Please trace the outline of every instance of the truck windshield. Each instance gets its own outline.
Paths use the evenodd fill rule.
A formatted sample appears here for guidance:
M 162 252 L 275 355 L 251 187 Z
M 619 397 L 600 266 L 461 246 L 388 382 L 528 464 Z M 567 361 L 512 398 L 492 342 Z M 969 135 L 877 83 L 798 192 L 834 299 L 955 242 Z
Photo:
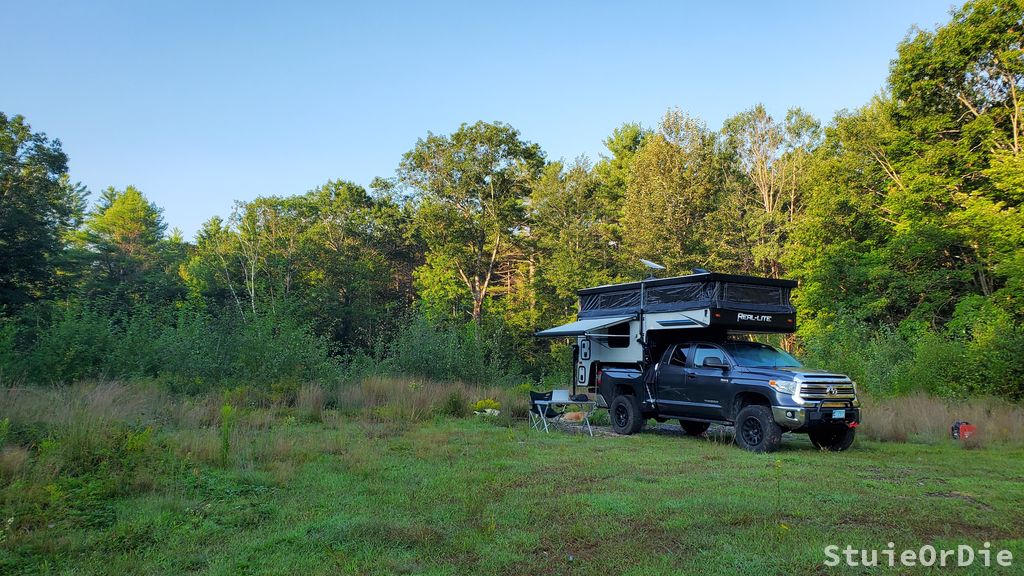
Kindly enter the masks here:
M 801 367 L 801 363 L 785 352 L 768 345 L 754 342 L 728 342 L 723 346 L 738 365 L 749 367 Z

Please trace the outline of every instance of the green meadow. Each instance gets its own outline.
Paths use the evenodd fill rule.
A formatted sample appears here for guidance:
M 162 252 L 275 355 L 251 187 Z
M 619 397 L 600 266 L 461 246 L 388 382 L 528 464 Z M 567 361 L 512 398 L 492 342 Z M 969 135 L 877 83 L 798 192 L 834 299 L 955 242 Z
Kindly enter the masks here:
M 672 424 L 650 424 L 645 432 L 628 438 L 599 432 L 594 438 L 568 430 L 540 433 L 519 418 L 445 414 L 448 402 L 413 419 L 386 416 L 402 411 L 310 405 L 257 407 L 143 394 L 135 388 L 106 385 L 55 398 L 53 392 L 28 397 L 6 390 L 4 432 L 0 573 L 7 574 L 757 574 L 877 573 L 879 569 L 825 567 L 824 548 L 831 544 L 881 550 L 891 541 L 897 550 L 931 544 L 943 549 L 965 544 L 1011 550 L 1017 563 L 1024 562 L 1024 447 L 992 441 L 969 449 L 951 440 L 880 442 L 863 435 L 848 453 L 818 453 L 803 436 L 787 435 L 780 453 L 753 455 L 733 446 L 727 428 L 705 437 L 685 437 Z M 977 567 L 956 573 L 1020 573 L 1010 569 Z M 883 569 L 893 573 L 928 573 L 917 569 Z

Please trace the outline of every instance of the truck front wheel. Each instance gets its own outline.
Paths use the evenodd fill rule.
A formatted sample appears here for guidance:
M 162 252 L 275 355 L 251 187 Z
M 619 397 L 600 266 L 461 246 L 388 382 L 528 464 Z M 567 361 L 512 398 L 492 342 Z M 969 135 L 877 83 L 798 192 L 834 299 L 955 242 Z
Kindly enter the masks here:
M 843 425 L 825 426 L 808 430 L 808 436 L 811 442 L 816 448 L 826 451 L 843 451 L 849 448 L 853 443 L 855 436 L 855 429 Z
M 781 442 L 782 429 L 774 420 L 771 409 L 762 405 L 748 405 L 740 411 L 735 423 L 735 441 L 740 447 L 752 452 L 758 453 L 771 452 L 777 450 Z
M 620 394 L 614 398 L 609 408 L 610 417 L 612 430 L 618 434 L 629 435 L 640 431 L 644 423 L 640 409 L 633 395 Z

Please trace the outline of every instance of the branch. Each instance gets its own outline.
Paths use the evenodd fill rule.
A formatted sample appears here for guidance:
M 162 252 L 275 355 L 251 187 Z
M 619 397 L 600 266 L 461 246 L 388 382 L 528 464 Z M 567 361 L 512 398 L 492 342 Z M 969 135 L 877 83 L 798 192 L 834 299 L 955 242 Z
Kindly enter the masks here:
M 878 151 L 869 148 L 869 152 L 882 168 L 885 173 L 898 185 L 900 189 L 906 192 L 906 188 L 898 174 L 887 159 L 882 151 Z
M 969 110 L 977 119 L 981 114 L 963 95 L 961 92 L 957 92 L 956 97 L 960 102 L 966 106 Z
M 500 243 L 500 233 L 496 235 L 494 248 L 493 249 L 485 278 L 480 291 L 481 301 L 486 293 L 489 285 L 494 267 L 496 261 Z

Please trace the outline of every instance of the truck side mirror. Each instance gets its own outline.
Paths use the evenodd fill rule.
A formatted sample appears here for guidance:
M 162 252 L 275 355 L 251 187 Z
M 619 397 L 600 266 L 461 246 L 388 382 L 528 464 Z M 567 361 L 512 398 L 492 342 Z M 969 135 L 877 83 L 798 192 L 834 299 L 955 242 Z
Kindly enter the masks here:
M 704 359 L 702 366 L 706 368 L 728 369 L 729 365 L 724 362 L 720 357 L 714 356 L 709 356 Z

